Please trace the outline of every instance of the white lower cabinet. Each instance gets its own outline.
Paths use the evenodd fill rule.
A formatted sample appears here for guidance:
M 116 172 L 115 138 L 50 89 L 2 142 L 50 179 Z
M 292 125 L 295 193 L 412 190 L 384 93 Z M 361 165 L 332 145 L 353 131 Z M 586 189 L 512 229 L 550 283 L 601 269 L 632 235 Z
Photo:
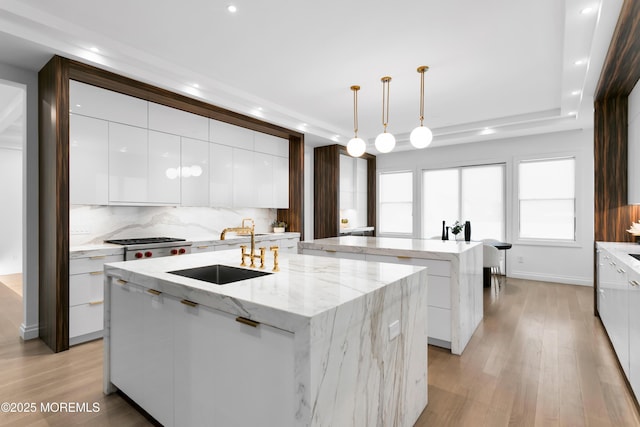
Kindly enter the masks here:
M 640 397 L 640 273 L 631 270 L 629 273 L 629 310 L 629 375 L 630 383 L 636 397 Z
M 69 260 L 69 345 L 75 345 L 87 341 L 102 337 L 104 325 L 103 324 L 104 300 L 103 283 L 104 279 L 103 270 L 104 263 L 122 261 L 122 255 L 115 255 L 111 256 L 102 256 L 75 258 Z
M 155 295 L 143 287 L 128 283 L 123 284 L 113 280 L 111 284 L 110 381 L 165 426 L 234 425 L 257 425 L 292 426 L 295 418 L 294 334 L 263 324 L 252 327 L 236 321 L 237 316 L 163 294 Z

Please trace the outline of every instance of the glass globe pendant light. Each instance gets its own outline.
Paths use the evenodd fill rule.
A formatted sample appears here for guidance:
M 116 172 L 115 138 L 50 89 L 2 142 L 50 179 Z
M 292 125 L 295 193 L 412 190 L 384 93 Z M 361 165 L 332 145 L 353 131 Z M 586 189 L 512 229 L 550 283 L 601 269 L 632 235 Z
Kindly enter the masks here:
M 417 68 L 417 72 L 421 74 L 421 81 L 420 88 L 421 92 L 420 97 L 420 125 L 413 130 L 410 135 L 410 141 L 413 146 L 420 149 L 429 146 L 433 139 L 433 133 L 429 128 L 423 125 L 424 117 L 424 74 L 430 68 L 427 66 L 421 66 Z
M 365 141 L 357 136 L 358 128 L 358 120 L 357 97 L 357 92 L 360 88 L 360 86 L 354 85 L 349 88 L 353 91 L 354 97 L 354 138 L 350 139 L 347 145 L 347 152 L 353 157 L 359 157 L 363 155 L 366 149 L 366 145 Z
M 386 76 L 381 78 L 383 85 L 383 107 L 382 112 L 383 132 L 378 135 L 375 140 L 375 146 L 378 151 L 382 153 L 387 153 L 392 151 L 396 144 L 395 137 L 391 133 L 387 133 L 387 128 L 389 116 L 389 83 L 392 77 Z

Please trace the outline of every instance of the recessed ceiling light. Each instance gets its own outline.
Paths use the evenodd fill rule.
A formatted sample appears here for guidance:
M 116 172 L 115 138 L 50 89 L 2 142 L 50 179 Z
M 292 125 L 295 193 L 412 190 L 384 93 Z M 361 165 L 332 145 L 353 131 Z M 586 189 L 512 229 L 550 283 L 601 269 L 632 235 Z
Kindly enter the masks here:
M 237 11 L 237 7 L 234 5 L 229 5 L 227 8 L 228 12 L 232 13 L 236 13 Z
M 587 61 L 586 59 L 582 59 L 575 61 L 575 63 L 574 64 L 578 66 L 580 65 L 584 65 Z
M 95 53 L 99 53 L 101 51 L 96 47 L 94 46 L 90 48 L 91 51 Z
M 258 112 L 259 111 L 263 111 L 263 108 L 261 107 L 257 107 Z
M 592 12 L 593 10 L 593 8 L 591 7 L 587 7 L 583 9 L 579 12 L 582 14 L 588 14 Z
M 576 116 L 576 112 L 575 111 L 571 111 L 567 114 L 570 116 Z
M 578 95 L 582 92 L 580 90 L 576 90 L 572 92 L 571 91 L 571 95 Z
M 195 88 L 199 88 L 199 84 L 198 83 L 194 83 L 193 86 Z
M 76 104 L 76 107 L 81 108 L 81 104 Z

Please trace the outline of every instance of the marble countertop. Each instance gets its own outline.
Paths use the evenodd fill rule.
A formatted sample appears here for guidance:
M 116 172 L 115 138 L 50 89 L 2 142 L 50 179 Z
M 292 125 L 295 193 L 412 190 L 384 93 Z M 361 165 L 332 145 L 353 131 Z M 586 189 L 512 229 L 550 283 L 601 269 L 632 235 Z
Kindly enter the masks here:
M 168 273 L 170 271 L 219 264 L 239 266 L 239 251 L 220 251 L 185 255 L 178 257 L 151 258 L 134 262 L 121 262 L 105 264 L 105 274 L 120 279 L 172 295 L 287 330 L 294 331 L 304 323 L 326 311 L 374 292 L 405 277 L 421 271 L 424 267 L 350 260 L 282 253 L 279 257 L 280 271 L 269 275 L 222 285 L 213 284 Z M 265 271 L 271 272 L 274 257 L 268 252 Z
M 635 271 L 640 274 L 640 261 L 630 256 L 629 254 L 640 254 L 640 244 L 635 243 L 615 242 L 596 242 L 598 248 L 602 248 L 610 252 Z
M 428 239 L 416 239 L 358 236 L 343 236 L 309 241 L 299 242 L 298 247 L 303 249 L 334 250 L 344 252 L 361 253 L 396 256 L 407 256 L 417 258 L 427 258 L 450 259 L 483 243 L 481 242 L 447 241 Z
M 360 227 L 350 227 L 342 228 L 342 226 L 339 230 L 341 234 L 357 232 L 362 232 L 373 231 L 375 227 L 371 226 L 364 226 Z
M 81 258 L 91 256 L 123 255 L 124 251 L 123 246 L 109 243 L 99 243 L 97 244 L 92 244 L 73 246 L 70 247 L 70 258 Z M 219 236 L 196 236 L 185 239 L 192 242 L 194 246 L 209 245 L 207 246 L 236 244 L 241 243 L 250 242 L 250 236 L 238 236 L 230 233 L 225 240 L 220 240 Z M 255 242 L 266 241 L 270 241 L 282 239 L 299 238 L 300 232 L 286 232 L 284 233 L 261 233 L 255 236 Z

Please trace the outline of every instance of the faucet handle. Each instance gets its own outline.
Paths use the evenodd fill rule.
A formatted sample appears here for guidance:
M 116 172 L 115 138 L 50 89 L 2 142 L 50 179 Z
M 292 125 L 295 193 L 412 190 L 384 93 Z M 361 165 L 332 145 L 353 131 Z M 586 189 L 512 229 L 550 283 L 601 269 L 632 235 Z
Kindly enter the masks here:
M 275 272 L 279 271 L 278 260 L 278 253 L 279 247 L 277 246 L 272 246 L 271 245 L 270 250 L 274 252 L 274 266 L 272 271 Z
M 241 251 L 241 266 L 246 266 L 245 259 L 247 246 L 245 245 L 240 245 Z
M 262 269 L 266 268 L 265 267 L 265 254 L 266 248 L 264 247 L 260 247 L 258 248 L 260 251 L 260 259 L 261 263 L 259 268 Z

